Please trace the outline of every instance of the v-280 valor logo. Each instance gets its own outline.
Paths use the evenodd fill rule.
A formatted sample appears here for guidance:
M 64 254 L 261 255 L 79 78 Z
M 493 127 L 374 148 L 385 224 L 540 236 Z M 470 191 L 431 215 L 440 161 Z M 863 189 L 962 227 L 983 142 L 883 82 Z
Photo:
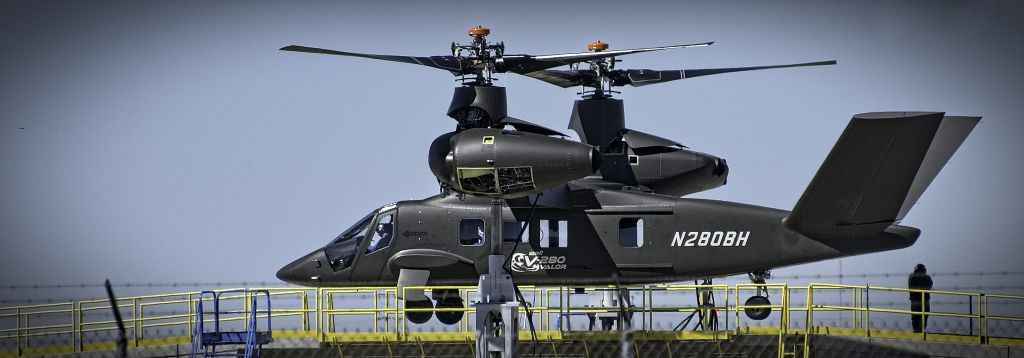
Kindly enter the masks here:
M 510 262 L 510 266 L 513 271 L 520 272 L 536 272 L 540 270 L 564 270 L 566 267 L 566 256 L 545 256 L 540 252 L 530 252 L 528 253 L 514 253 Z

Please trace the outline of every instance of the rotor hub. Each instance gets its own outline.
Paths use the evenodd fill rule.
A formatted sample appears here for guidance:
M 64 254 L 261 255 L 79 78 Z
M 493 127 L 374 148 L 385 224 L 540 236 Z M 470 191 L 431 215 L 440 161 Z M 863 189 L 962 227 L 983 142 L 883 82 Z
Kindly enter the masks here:
M 469 35 L 475 37 L 482 37 L 486 36 L 490 34 L 490 29 L 482 26 L 477 26 L 469 29 L 468 32 Z
M 600 41 L 590 43 L 587 47 L 590 52 L 600 52 L 608 49 L 608 44 Z

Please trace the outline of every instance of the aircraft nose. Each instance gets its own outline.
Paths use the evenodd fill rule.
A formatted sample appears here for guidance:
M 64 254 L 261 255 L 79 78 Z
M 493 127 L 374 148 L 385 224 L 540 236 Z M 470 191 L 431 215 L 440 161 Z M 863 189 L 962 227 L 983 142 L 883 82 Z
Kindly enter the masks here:
M 276 275 L 278 279 L 293 284 L 305 286 L 316 286 L 319 282 L 318 264 L 322 265 L 323 260 L 318 259 L 318 250 L 304 256 L 286 265 L 277 271 Z

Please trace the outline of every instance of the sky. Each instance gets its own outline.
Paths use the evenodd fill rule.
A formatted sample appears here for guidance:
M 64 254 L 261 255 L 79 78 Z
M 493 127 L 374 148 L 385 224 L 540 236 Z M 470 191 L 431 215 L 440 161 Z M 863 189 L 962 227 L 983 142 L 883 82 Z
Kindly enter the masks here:
M 944 111 L 951 115 L 976 115 L 984 118 L 902 223 L 924 231 L 916 245 L 900 250 L 779 269 L 776 274 L 857 273 L 908 272 L 920 261 L 933 272 L 1024 271 L 1020 203 L 1024 202 L 1024 120 L 1024 73 L 1019 64 L 1024 56 L 1022 7 L 1011 2 L 943 1 L 532 2 L 137 2 L 7 1 L 0 10 L 0 286 L 65 283 L 239 281 L 274 281 L 277 268 L 325 243 L 368 212 L 389 202 L 429 197 L 438 191 L 425 154 L 431 140 L 455 127 L 445 114 L 455 81 L 447 72 L 398 63 L 277 51 L 292 44 L 359 52 L 424 56 L 449 54 L 449 42 L 469 42 L 466 29 L 480 24 L 492 29 L 491 41 L 504 41 L 508 53 L 546 54 L 584 51 L 587 43 L 600 40 L 617 49 L 715 41 L 713 46 L 624 56 L 618 68 L 680 69 L 780 64 L 836 59 L 837 66 L 773 70 L 703 77 L 638 88 L 622 88 L 628 127 L 661 136 L 729 160 L 729 185 L 693 196 L 791 209 L 853 114 L 876 111 Z M 496 82 L 508 88 L 509 114 L 556 129 L 566 129 L 576 89 L 564 89 L 508 73 Z

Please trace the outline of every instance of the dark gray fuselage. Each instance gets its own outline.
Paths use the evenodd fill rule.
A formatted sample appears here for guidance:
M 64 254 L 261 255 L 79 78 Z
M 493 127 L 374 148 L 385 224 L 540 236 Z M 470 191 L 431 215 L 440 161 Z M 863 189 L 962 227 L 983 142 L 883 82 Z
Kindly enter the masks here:
M 735 274 L 862 253 L 899 249 L 913 244 L 919 233 L 917 229 L 894 225 L 876 237 L 835 242 L 816 240 L 786 228 L 783 221 L 789 215 L 787 211 L 722 201 L 677 198 L 649 193 L 586 188 L 561 187 L 546 192 L 534 211 L 522 242 L 517 247 L 514 238 L 519 231 L 507 223 L 504 248 L 512 257 L 508 266 L 518 284 L 539 285 L 611 284 L 617 271 L 623 283 L 663 283 Z M 481 274 L 487 271 L 488 242 L 467 241 L 466 223 L 484 222 L 483 233 L 490 232 L 489 200 L 470 197 L 463 198 L 434 196 L 423 200 L 403 201 L 378 210 L 377 218 L 393 212 L 393 237 L 387 247 L 368 253 L 369 238 L 360 241 L 355 247 L 355 256 L 346 267 L 331 265 L 325 254 L 330 246 L 314 251 L 283 268 L 278 276 L 291 283 L 310 286 L 395 286 L 401 268 L 429 270 L 431 285 L 475 285 Z M 504 221 L 517 221 L 516 228 L 530 216 L 530 202 L 518 200 L 505 207 Z

